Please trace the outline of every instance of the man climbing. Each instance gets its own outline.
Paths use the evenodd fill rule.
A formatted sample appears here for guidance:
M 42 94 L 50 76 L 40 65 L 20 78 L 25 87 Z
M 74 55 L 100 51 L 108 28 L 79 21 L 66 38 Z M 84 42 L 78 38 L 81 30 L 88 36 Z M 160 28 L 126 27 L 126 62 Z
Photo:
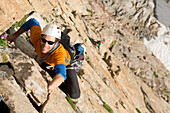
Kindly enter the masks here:
M 102 43 L 102 41 L 98 41 L 97 40 L 96 45 L 98 48 L 98 53 L 101 57 L 100 47 Z
M 76 72 L 74 69 L 66 68 L 69 67 L 70 67 L 71 57 L 72 57 L 69 53 L 63 46 L 59 41 L 61 40 L 61 31 L 57 25 L 53 24 L 46 25 L 43 29 L 43 31 L 41 31 L 41 28 L 39 23 L 36 19 L 32 18 L 22 25 L 20 29 L 13 34 L 12 35 L 8 35 L 7 39 L 9 43 L 10 43 L 16 40 L 17 37 L 26 31 L 30 30 L 30 35 L 31 41 L 34 47 L 37 54 L 39 60 L 44 61 L 40 66 L 49 73 L 53 80 L 49 83 L 47 88 L 49 93 L 55 88 L 59 86 L 60 89 L 68 96 L 72 99 L 75 104 L 77 103 L 77 100 L 80 96 L 80 91 L 77 77 Z M 52 67 L 51 69 L 48 67 Z
M 96 42 L 97 44 L 98 50 L 100 50 L 100 47 L 102 43 L 102 41 L 98 41 Z

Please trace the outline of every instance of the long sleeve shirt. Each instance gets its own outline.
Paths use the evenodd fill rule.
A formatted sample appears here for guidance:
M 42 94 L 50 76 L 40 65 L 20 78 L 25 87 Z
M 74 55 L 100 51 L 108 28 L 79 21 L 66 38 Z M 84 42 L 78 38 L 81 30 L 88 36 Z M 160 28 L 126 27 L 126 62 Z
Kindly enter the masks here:
M 52 66 L 54 66 L 54 68 L 55 74 L 59 74 L 63 76 L 63 77 L 65 81 L 67 77 L 66 74 L 66 66 L 70 64 L 71 58 L 68 52 L 63 46 L 63 45 L 59 43 L 58 47 L 48 56 L 45 60 L 46 63 Z M 26 31 L 30 30 L 30 34 L 31 42 L 33 43 L 35 50 L 37 54 L 41 59 L 43 57 L 47 54 L 42 54 L 41 47 L 41 35 L 42 31 L 39 23 L 36 19 L 33 18 L 29 20 L 20 27 L 25 31 Z

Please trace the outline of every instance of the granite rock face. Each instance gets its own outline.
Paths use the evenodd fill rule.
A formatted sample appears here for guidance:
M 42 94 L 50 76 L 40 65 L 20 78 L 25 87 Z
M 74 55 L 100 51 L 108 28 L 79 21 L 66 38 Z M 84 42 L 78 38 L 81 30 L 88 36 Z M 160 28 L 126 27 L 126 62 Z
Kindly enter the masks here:
M 169 93 L 170 89 L 170 74 L 161 62 L 147 49 L 143 43 L 143 39 L 149 40 L 154 38 L 155 35 L 157 35 L 160 25 L 154 16 L 154 2 L 151 0 L 134 0 L 130 1 L 116 0 L 115 1 L 111 0 L 73 0 L 44 0 L 40 2 L 37 0 L 20 1 L 11 2 L 6 0 L 0 1 L 3 5 L 0 11 L 1 18 L 5 15 L 9 15 L 8 18 L 2 19 L 0 21 L 0 29 L 4 31 L 8 29 L 13 24 L 20 20 L 25 14 L 29 14 L 29 18 L 33 17 L 39 20 L 41 25 L 43 26 L 48 23 L 55 23 L 60 27 L 62 31 L 67 33 L 71 38 L 71 43 L 84 42 L 87 48 L 85 62 L 81 70 L 77 73 L 81 92 L 81 96 L 76 107 L 77 108 L 76 112 L 88 113 L 92 113 L 96 112 L 101 113 L 111 112 L 118 113 L 170 113 Z M 47 102 L 43 109 L 43 113 L 66 113 L 75 112 L 65 98 L 65 94 L 57 88 L 51 93 L 48 100 L 47 91 L 47 84 L 52 78 L 43 70 L 41 68 L 36 61 L 36 54 L 32 46 L 29 42 L 29 31 L 17 39 L 14 46 L 0 49 L 0 93 L 2 100 L 8 107 L 11 112 L 22 113 L 36 113 L 41 111 L 41 105 Z M 102 40 L 103 42 L 100 49 L 96 48 L 95 41 Z M 11 9 L 13 13 L 5 11 L 5 6 L 10 5 Z M 16 18 L 9 21 L 5 19 Z M 24 6 L 29 8 L 25 10 Z M 18 8 L 11 6 L 16 5 Z
M 1 0 L 0 2 L 1 6 L 0 11 L 0 16 L 1 14 L 0 18 L 1 22 L 0 20 L 0 29 L 2 30 L 1 32 L 5 31 L 6 30 L 13 24 L 16 22 L 17 22 L 23 18 L 25 14 L 30 13 L 33 9 L 34 8 L 30 5 L 28 0 L 11 0 L 13 1 L 9 0 L 11 1 L 5 0 Z

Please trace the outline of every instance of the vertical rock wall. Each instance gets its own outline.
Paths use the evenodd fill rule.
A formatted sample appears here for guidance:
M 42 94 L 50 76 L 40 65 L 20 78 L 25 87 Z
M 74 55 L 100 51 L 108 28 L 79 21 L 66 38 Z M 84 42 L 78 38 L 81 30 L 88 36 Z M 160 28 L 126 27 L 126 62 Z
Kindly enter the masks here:
M 44 19 L 48 23 L 56 23 L 63 31 L 68 33 L 71 38 L 71 43 L 73 44 L 78 41 L 85 43 L 87 50 L 86 58 L 82 69 L 77 73 L 80 87 L 81 89 L 81 96 L 77 105 L 77 112 L 90 113 L 96 112 L 103 113 L 107 112 L 122 113 L 135 113 L 139 112 L 156 113 L 169 113 L 170 108 L 169 99 L 169 82 L 164 80 L 169 80 L 169 74 L 167 71 L 150 53 L 144 45 L 142 41 L 144 36 L 149 40 L 154 37 L 152 36 L 157 34 L 157 29 L 159 28 L 159 24 L 153 16 L 153 8 L 154 6 L 153 1 L 141 0 L 124 1 L 100 0 L 95 1 L 93 0 L 65 0 L 41 0 L 41 2 L 37 0 L 28 0 L 26 5 L 30 6 L 27 11 L 22 13 L 22 16 L 33 11 L 37 11 L 32 14 L 37 16 L 40 20 Z M 43 110 L 49 113 L 63 112 L 66 113 L 75 112 L 68 103 L 65 98 L 66 95 L 57 88 L 51 93 L 48 102 L 47 99 L 47 85 L 51 78 L 45 71 L 40 68 L 33 58 L 28 55 L 35 53 L 29 51 L 31 49 L 29 43 L 22 39 L 18 39 L 14 47 L 10 47 L 6 49 L 0 49 L 0 53 L 4 53 L 11 58 L 9 60 L 5 60 L 4 54 L 0 54 L 0 95 L 2 96 L 2 100 L 9 108 L 13 112 L 21 113 L 22 112 L 39 112 L 44 102 L 47 102 Z M 104 40 L 100 50 L 95 47 L 93 42 L 98 40 Z M 11 25 L 23 17 L 18 18 L 18 20 L 13 20 L 10 25 L 1 29 L 7 30 Z M 23 38 L 28 38 L 29 32 L 22 37 Z M 25 51 L 22 47 L 30 48 Z M 2 3 L 7 3 L 11 1 L 4 1 Z M 18 4 L 23 1 L 17 1 Z M 22 109 L 25 106 L 29 108 Z M 97 53 L 101 52 L 101 56 Z M 22 99 L 18 100 L 20 96 Z
M 0 9 L 0 28 L 1 32 L 5 31 L 15 23 L 20 21 L 23 17 L 24 19 L 24 15 L 28 14 L 34 11 L 38 12 L 41 15 L 45 16 L 49 15 L 54 7 L 57 6 L 58 2 L 55 0 L 49 0 L 51 1 L 45 0 L 40 0 L 42 1 L 34 0 L 1 0 L 0 3 L 1 4 Z

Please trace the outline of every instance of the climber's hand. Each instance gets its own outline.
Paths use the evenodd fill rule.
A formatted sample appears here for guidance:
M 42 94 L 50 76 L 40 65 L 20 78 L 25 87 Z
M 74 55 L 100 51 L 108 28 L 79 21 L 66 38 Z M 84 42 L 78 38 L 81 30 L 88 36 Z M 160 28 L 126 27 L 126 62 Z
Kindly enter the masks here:
M 11 44 L 13 41 L 14 43 L 17 37 L 16 36 L 12 34 L 13 35 L 8 35 L 7 38 L 9 44 Z

